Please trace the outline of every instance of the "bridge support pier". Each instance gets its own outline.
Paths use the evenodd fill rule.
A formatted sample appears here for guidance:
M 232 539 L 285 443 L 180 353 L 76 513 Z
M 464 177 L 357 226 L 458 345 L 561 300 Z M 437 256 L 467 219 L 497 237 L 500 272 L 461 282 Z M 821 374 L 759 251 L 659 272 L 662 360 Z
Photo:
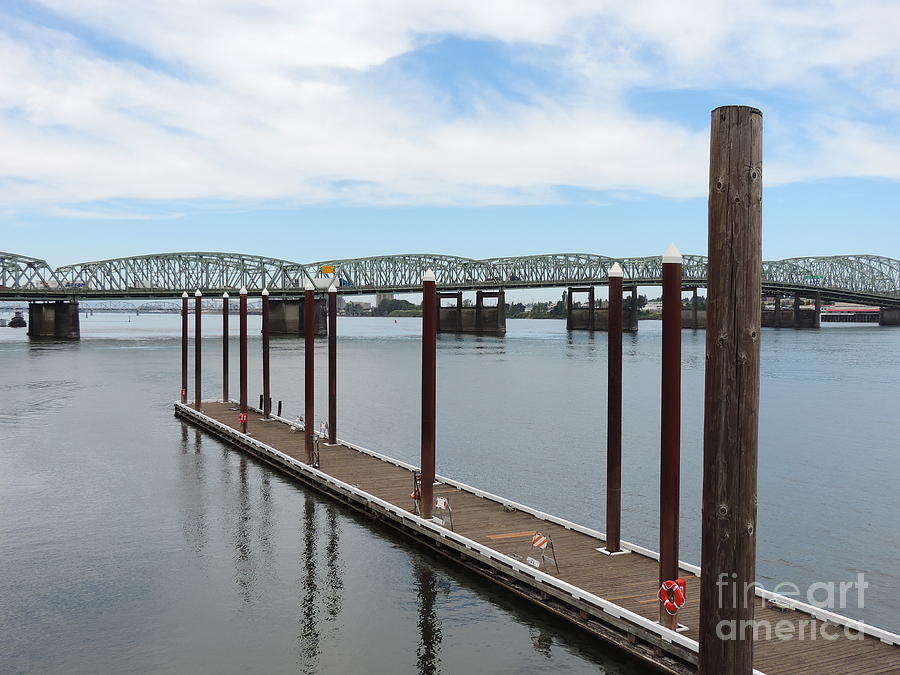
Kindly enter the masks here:
M 595 306 L 595 287 L 589 287 L 568 287 L 567 292 L 566 307 L 567 311 L 566 330 L 609 331 L 609 310 Z M 624 310 L 623 327 L 624 331 L 632 332 L 638 330 L 637 307 L 637 288 L 633 286 L 631 290 L 630 309 Z M 588 307 L 575 307 L 572 300 L 573 294 L 586 293 L 588 297 Z
M 705 329 L 706 325 L 706 310 L 699 310 L 699 301 L 696 287 L 690 289 L 693 291 L 691 308 L 687 309 L 682 309 L 682 329 Z
M 32 338 L 80 339 L 79 302 L 56 301 L 52 302 L 29 302 L 28 336 Z
M 900 308 L 886 308 L 882 307 L 880 310 L 879 324 L 882 326 L 900 326 Z
M 506 313 L 505 292 L 501 289 L 497 291 L 484 291 L 480 290 L 476 292 L 476 302 L 474 307 L 463 307 L 462 292 L 446 292 L 437 294 L 437 333 L 456 333 L 494 335 L 504 335 L 506 331 Z M 456 299 L 456 306 L 440 307 L 440 299 Z M 487 298 L 497 298 L 497 306 L 486 306 L 483 301 Z
M 305 314 L 303 310 L 305 299 L 269 299 L 269 330 L 271 335 L 291 335 L 300 336 L 304 335 L 304 322 Z M 315 335 L 327 335 L 327 312 L 326 301 L 322 299 L 315 299 Z
M 437 302 L 437 332 L 458 333 L 463 333 L 463 291 L 455 292 L 444 292 L 436 294 Z M 456 301 L 456 305 L 449 307 L 443 307 L 441 301 L 445 299 L 452 299 Z
M 797 292 L 794 296 L 794 306 L 789 309 L 781 308 L 781 295 L 774 295 L 774 310 L 761 310 L 761 327 L 773 327 L 777 328 L 788 326 L 798 329 L 820 328 L 821 298 L 820 292 L 815 294 L 815 309 L 803 309 L 800 303 L 801 296 Z

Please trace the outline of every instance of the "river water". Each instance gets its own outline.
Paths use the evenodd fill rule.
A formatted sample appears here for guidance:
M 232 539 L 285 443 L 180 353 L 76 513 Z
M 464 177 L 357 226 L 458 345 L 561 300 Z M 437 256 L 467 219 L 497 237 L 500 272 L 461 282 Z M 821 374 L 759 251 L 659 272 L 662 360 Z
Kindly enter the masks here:
M 311 491 L 174 419 L 171 404 L 180 388 L 180 319 L 173 315 L 96 314 L 82 319 L 81 342 L 29 342 L 23 330 L 0 329 L 0 671 L 16 673 L 293 673 L 541 673 L 638 673 L 642 670 L 591 639 Z M 900 329 L 835 325 L 814 331 L 763 329 L 759 476 L 758 579 L 767 589 L 786 581 L 805 591 L 811 583 L 867 580 L 864 603 L 851 591 L 845 614 L 900 632 L 898 488 Z M 440 336 L 438 347 L 438 472 L 592 527 L 604 530 L 606 336 L 567 333 L 561 320 L 514 320 L 505 338 Z M 341 318 L 339 324 L 339 437 L 418 464 L 420 343 L 418 319 Z M 623 539 L 657 549 L 660 323 L 647 320 L 624 344 Z M 704 331 L 683 332 L 682 560 L 699 562 Z M 302 411 L 302 340 L 278 337 L 272 343 L 273 395 L 290 418 Z M 204 316 L 204 398 L 220 397 L 220 316 Z M 250 316 L 251 403 L 260 395 L 259 317 Z M 317 344 L 317 418 L 325 411 L 325 342 Z M 237 394 L 237 343 L 233 335 L 231 382 Z

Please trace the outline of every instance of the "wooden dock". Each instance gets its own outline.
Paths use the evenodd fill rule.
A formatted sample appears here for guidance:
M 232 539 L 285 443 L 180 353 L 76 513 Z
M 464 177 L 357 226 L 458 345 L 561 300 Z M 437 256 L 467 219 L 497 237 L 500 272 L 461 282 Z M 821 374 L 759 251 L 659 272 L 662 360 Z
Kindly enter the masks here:
M 246 435 L 239 431 L 237 405 L 231 402 L 206 401 L 199 408 L 175 402 L 175 413 L 256 457 L 460 563 L 500 585 L 613 644 L 665 673 L 696 673 L 698 642 L 700 568 L 682 562 L 680 567 L 687 584 L 687 602 L 677 616 L 684 629 L 676 633 L 657 625 L 658 555 L 652 551 L 622 542 L 629 554 L 608 556 L 595 550 L 605 543 L 604 534 L 438 475 L 434 489 L 435 497 L 447 497 L 452 511 L 452 528 L 417 517 L 412 493 L 415 467 L 343 441 L 333 446 L 322 443 L 318 469 L 305 464 L 303 433 L 293 433 L 287 419 L 262 420 L 259 411 L 250 413 Z M 900 636 L 781 596 L 759 590 L 755 616 L 794 636 L 787 640 L 759 632 L 755 650 L 754 672 L 769 675 L 814 673 L 818 675 L 900 673 Z M 538 557 L 531 545 L 534 532 L 550 536 L 560 570 L 549 560 L 536 569 L 527 559 Z

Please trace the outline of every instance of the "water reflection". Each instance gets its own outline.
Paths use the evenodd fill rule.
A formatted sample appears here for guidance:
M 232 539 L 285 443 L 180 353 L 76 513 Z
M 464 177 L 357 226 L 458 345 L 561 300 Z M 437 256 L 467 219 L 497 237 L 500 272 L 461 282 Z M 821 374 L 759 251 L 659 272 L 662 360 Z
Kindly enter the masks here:
M 307 493 L 304 497 L 303 540 L 302 567 L 304 574 L 301 580 L 302 590 L 299 643 L 302 673 L 317 673 L 320 650 L 320 638 L 318 617 L 319 609 L 316 600 L 318 585 L 316 571 L 316 548 L 317 542 L 316 505 L 314 499 Z
M 247 461 L 246 457 L 241 456 L 239 460 L 239 481 L 238 506 L 235 525 L 233 529 L 233 559 L 235 570 L 234 580 L 238 588 L 239 596 L 246 605 L 251 605 L 257 594 L 255 586 L 257 578 L 257 563 L 252 548 L 252 511 L 247 478 Z
M 271 485 L 271 473 L 267 470 L 259 471 L 260 483 L 260 513 L 258 533 L 260 549 L 263 557 L 264 569 L 272 572 L 276 567 L 275 556 L 273 530 L 274 521 L 273 512 L 273 501 Z
M 343 566 L 340 556 L 340 530 L 336 511 L 330 504 L 326 508 L 326 520 L 328 532 L 328 541 L 326 547 L 326 558 L 327 580 L 325 603 L 327 614 L 327 620 L 334 621 L 342 609 L 343 589 Z
M 182 528 L 186 541 L 193 551 L 201 556 L 209 541 L 205 483 L 206 483 L 204 458 L 201 452 L 201 444 L 202 434 L 196 429 L 193 446 L 189 441 L 188 425 L 181 421 L 181 475 L 184 480 L 184 487 L 179 492 L 181 502 Z
M 531 630 L 531 638 L 534 649 L 536 652 L 548 658 L 552 657 L 551 648 L 553 641 L 553 635 L 540 628 Z
M 419 609 L 417 626 L 419 630 L 419 643 L 417 647 L 417 672 L 421 675 L 433 675 L 440 672 L 441 661 L 440 656 L 442 636 L 441 623 L 437 616 L 435 609 L 435 603 L 439 589 L 434 573 L 425 561 L 414 565 L 414 577 L 419 603 Z

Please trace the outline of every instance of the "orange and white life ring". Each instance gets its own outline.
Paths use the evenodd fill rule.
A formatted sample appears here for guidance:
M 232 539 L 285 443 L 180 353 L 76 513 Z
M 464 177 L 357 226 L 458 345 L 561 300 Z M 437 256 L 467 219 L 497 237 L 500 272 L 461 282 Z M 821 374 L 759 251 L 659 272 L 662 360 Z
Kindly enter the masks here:
M 661 586 L 658 593 L 658 597 L 668 614 L 675 615 L 680 608 L 686 603 L 686 582 L 682 577 L 674 581 L 670 580 L 665 581 Z

